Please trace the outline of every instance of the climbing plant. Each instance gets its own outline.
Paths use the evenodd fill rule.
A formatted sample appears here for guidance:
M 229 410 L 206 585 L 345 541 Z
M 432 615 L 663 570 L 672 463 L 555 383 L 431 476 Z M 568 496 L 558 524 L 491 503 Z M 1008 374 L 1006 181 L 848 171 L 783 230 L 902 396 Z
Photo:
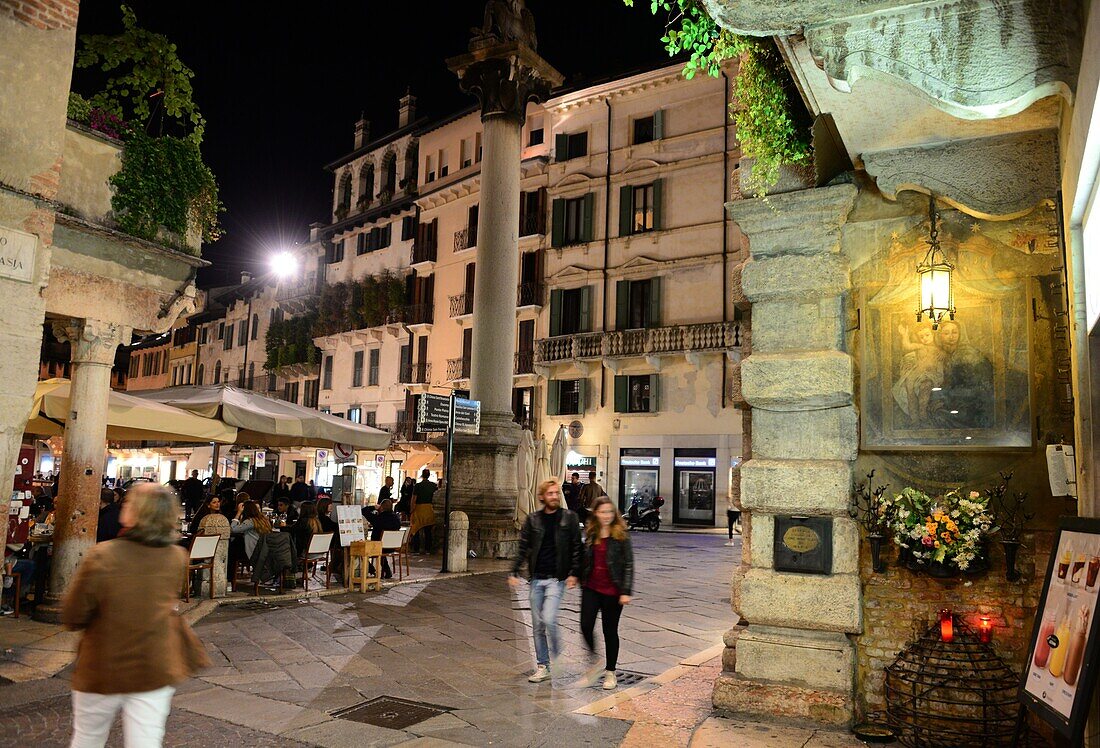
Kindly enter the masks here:
M 274 320 L 269 326 L 265 342 L 266 358 L 264 368 L 269 371 L 275 371 L 282 367 L 297 364 L 317 364 L 320 360 L 320 350 L 313 344 L 312 333 L 317 317 L 317 312 L 309 312 L 298 317 L 282 320 Z
M 367 276 L 357 281 L 348 281 L 327 285 L 322 292 L 316 321 L 313 331 L 314 336 L 331 335 L 346 331 L 380 326 L 399 317 L 399 312 L 406 304 L 405 283 L 401 277 L 387 270 L 376 276 Z
M 809 129 L 798 115 L 789 79 L 783 69 L 783 63 L 770 40 L 740 36 L 720 27 L 707 13 L 699 0 L 649 0 L 653 15 L 668 14 L 665 33 L 661 39 L 670 56 L 688 54 L 683 76 L 690 79 L 700 71 L 717 78 L 724 62 L 736 58 L 739 64 L 734 81 L 734 101 L 730 108 L 743 154 L 755 160 L 744 186 L 761 196 L 779 180 L 781 166 L 808 164 L 813 154 Z M 626 6 L 634 7 L 634 0 L 623 0 Z

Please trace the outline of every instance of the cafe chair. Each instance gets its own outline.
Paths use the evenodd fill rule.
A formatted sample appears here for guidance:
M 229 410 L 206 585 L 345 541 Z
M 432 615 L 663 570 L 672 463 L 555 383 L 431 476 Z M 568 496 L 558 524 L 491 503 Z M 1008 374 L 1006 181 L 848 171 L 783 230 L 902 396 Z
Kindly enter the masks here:
M 210 570 L 210 599 L 214 599 L 214 569 L 216 553 L 221 537 L 220 535 L 206 535 L 201 534 L 193 536 L 189 552 L 188 563 L 183 582 L 183 596 L 185 601 L 190 602 L 191 577 L 193 572 L 197 571 Z
M 409 568 L 408 535 L 408 528 L 401 528 L 400 530 L 384 531 L 382 537 L 382 555 L 394 560 L 399 579 L 402 580 L 405 573 L 412 574 Z M 403 557 L 405 566 L 403 574 L 401 562 Z
M 331 544 L 334 533 L 312 534 L 308 548 L 300 559 L 302 566 L 304 591 L 308 591 L 308 583 L 310 578 L 316 571 L 317 565 L 324 561 L 326 570 L 325 589 L 329 588 L 331 584 L 331 564 L 329 556 Z

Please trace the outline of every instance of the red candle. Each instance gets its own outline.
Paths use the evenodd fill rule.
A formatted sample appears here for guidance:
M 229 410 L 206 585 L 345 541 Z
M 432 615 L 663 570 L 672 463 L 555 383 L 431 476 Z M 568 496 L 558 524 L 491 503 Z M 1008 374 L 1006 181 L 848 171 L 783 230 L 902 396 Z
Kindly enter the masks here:
M 979 641 L 982 643 L 990 643 L 992 638 L 992 618 L 988 615 L 983 615 L 979 617 L 978 633 L 979 635 Z
M 953 619 L 951 611 L 947 609 L 940 610 L 940 623 L 941 641 L 949 643 L 953 641 Z

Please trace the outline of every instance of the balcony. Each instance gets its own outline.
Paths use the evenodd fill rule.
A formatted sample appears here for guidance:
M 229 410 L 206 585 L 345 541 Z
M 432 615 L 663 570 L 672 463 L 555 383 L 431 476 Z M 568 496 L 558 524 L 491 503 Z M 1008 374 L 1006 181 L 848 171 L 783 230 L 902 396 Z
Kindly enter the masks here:
M 533 235 L 540 235 L 545 233 L 544 222 L 541 215 L 537 213 L 530 213 L 520 217 L 519 236 L 521 237 Z
M 430 362 L 420 362 L 402 365 L 400 373 L 399 383 L 404 385 L 423 384 L 429 384 L 431 376 L 431 366 Z
M 520 351 L 514 354 L 514 375 L 534 374 L 535 353 L 532 349 L 528 351 Z
M 611 369 L 618 370 L 618 360 L 630 357 L 647 357 L 658 369 L 661 358 L 682 355 L 692 360 L 704 353 L 725 353 L 732 358 L 739 352 L 742 342 L 742 330 L 739 322 L 717 322 L 691 325 L 682 325 L 645 329 L 564 335 L 536 341 L 534 364 L 542 366 L 602 359 Z
M 450 358 L 447 363 L 448 368 L 447 373 L 447 381 L 452 382 L 459 380 L 470 379 L 471 359 L 468 357 Z
M 437 249 L 435 243 L 422 242 L 415 242 L 412 249 L 410 264 L 414 266 L 418 264 L 433 263 L 437 260 Z
M 540 282 L 519 283 L 517 294 L 517 306 L 521 308 L 526 307 L 532 307 L 541 308 L 545 303 L 545 285 Z
M 477 246 L 477 226 L 472 226 L 454 233 L 454 251 L 458 252 Z
M 433 317 L 434 307 L 430 304 L 415 304 L 404 307 L 403 314 L 403 323 L 409 326 L 430 325 L 433 323 Z
M 473 294 L 469 293 L 461 293 L 463 294 L 451 295 L 449 301 L 450 318 L 460 318 L 473 314 Z

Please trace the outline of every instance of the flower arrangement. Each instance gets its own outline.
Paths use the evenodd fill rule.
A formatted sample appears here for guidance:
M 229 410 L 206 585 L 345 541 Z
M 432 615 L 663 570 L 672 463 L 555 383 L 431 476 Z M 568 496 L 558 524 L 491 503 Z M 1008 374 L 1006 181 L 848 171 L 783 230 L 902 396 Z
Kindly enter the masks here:
M 908 487 L 894 497 L 893 537 L 903 554 L 912 559 L 916 566 L 963 571 L 976 571 L 985 561 L 985 544 L 989 536 L 997 531 L 987 497 L 974 490 L 965 495 L 961 488 L 948 491 L 942 496 L 934 498 L 914 488 Z
M 873 469 L 866 477 L 866 482 L 861 482 L 853 495 L 852 504 L 849 510 L 849 514 L 852 518 L 857 520 L 869 536 L 889 536 L 892 531 L 896 506 L 894 502 L 887 496 L 888 484 L 884 484 L 871 488 L 875 472 Z

